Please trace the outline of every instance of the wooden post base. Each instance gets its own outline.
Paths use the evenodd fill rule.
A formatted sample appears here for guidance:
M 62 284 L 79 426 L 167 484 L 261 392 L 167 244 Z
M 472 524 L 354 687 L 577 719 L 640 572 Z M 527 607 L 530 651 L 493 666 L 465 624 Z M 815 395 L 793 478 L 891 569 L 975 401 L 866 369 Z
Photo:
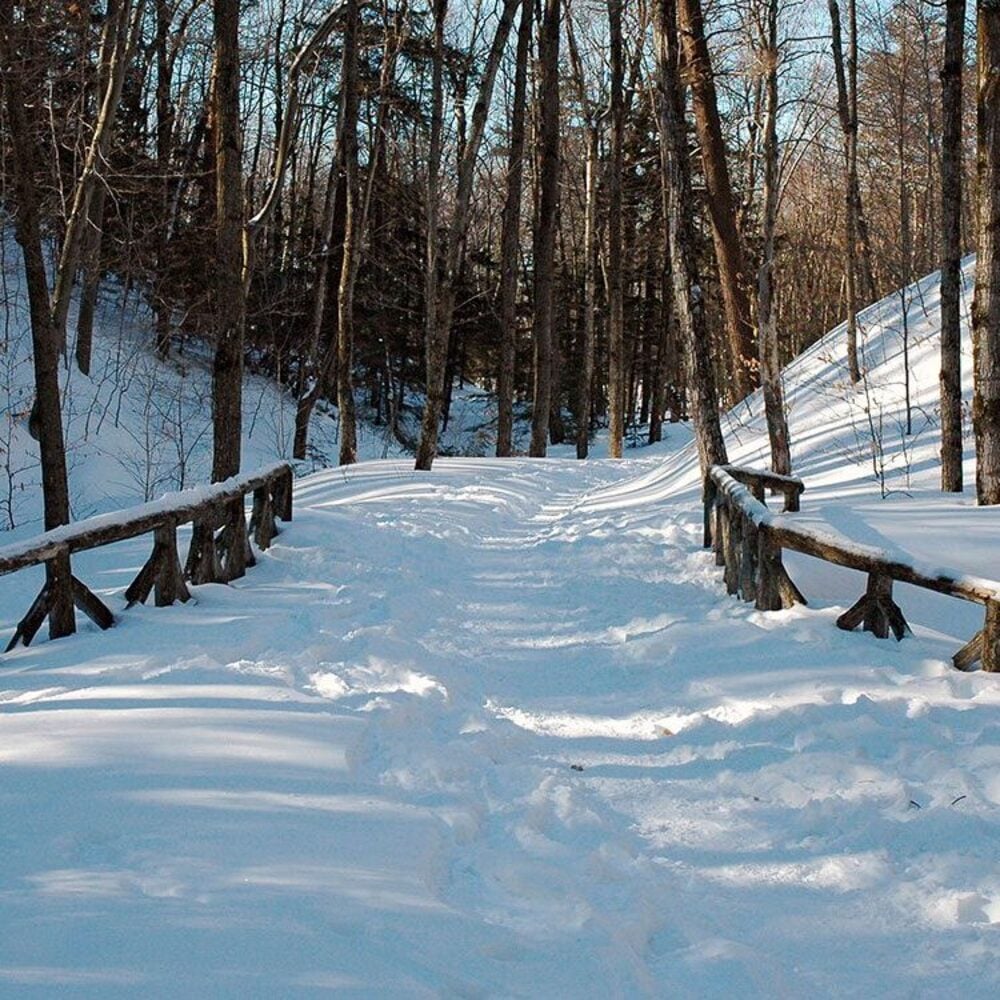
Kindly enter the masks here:
M 151 592 L 155 590 L 155 603 L 157 607 L 169 606 L 177 601 L 186 602 L 191 598 L 179 560 L 176 533 L 176 524 L 171 523 L 155 528 L 153 552 L 125 593 L 126 600 L 129 607 L 147 600 Z
M 75 633 L 75 619 L 70 633 L 54 634 L 52 615 L 54 605 L 50 583 L 46 582 L 25 615 L 18 624 L 14 634 L 4 651 L 9 652 L 22 643 L 26 648 L 32 642 L 47 617 L 50 619 L 50 638 L 59 638 Z M 71 574 L 69 578 L 73 605 L 81 611 L 104 631 L 110 628 L 114 625 L 114 615 L 101 599 L 76 577 Z
M 891 631 L 898 642 L 911 631 L 900 609 L 892 597 L 893 582 L 890 577 L 874 573 L 869 575 L 866 592 L 851 608 L 838 618 L 837 627 L 851 632 L 861 625 L 865 631 L 870 631 L 879 638 L 887 638 Z
M 987 600 L 984 627 L 964 646 L 953 657 L 953 664 L 958 670 L 968 671 L 977 663 L 981 663 L 985 672 L 1000 672 L 1000 602 Z

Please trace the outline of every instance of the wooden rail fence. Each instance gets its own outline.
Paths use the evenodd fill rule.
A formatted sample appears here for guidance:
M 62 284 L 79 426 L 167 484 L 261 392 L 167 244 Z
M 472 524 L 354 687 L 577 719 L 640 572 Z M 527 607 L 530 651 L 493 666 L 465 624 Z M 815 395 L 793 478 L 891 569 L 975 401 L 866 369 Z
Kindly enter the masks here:
M 51 639 L 74 633 L 76 607 L 104 630 L 114 625 L 114 616 L 105 603 L 72 573 L 71 558 L 74 553 L 153 533 L 153 552 L 124 593 L 128 606 L 146 601 L 153 592 L 156 607 L 190 599 L 187 583 L 230 582 L 255 563 L 250 541 L 251 534 L 259 549 L 266 550 L 277 532 L 276 519 L 292 520 L 292 469 L 287 463 L 279 463 L 254 473 L 235 477 L 218 484 L 184 491 L 137 507 L 76 522 L 0 549 L 0 576 L 37 564 L 45 566 L 46 578 L 43 587 L 15 631 L 6 652 L 20 644 L 29 645 L 48 616 Z M 189 523 L 194 526 L 186 566 L 182 569 L 178 552 L 177 527 Z M 251 519 L 247 526 L 245 497 L 253 493 Z
M 784 513 L 798 511 L 804 486 L 801 480 L 734 466 L 712 466 L 704 486 L 704 545 L 714 549 L 717 564 L 723 566 L 727 591 L 755 604 L 759 610 L 776 610 L 807 602 L 787 573 L 782 561 L 782 550 L 794 551 L 868 574 L 866 590 L 859 600 L 837 620 L 838 627 L 850 631 L 860 626 L 883 639 L 892 633 L 899 641 L 910 629 L 893 596 L 893 582 L 901 582 L 985 606 L 984 626 L 953 658 L 954 667 L 966 671 L 979 661 L 985 671 L 1000 672 L 1000 582 L 925 567 L 893 557 L 878 548 L 845 541 L 827 533 L 801 525 L 766 507 L 765 491 L 780 492 L 785 497 Z

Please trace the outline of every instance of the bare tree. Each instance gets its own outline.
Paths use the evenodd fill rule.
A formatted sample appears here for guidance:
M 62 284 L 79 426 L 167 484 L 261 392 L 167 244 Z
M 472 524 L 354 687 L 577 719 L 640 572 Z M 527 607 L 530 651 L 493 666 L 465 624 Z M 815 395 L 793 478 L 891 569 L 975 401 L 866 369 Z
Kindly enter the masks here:
M 775 228 L 777 219 L 779 150 L 777 123 L 779 108 L 778 77 L 779 56 L 778 31 L 779 0 L 765 0 L 762 21 L 760 25 L 758 54 L 764 85 L 762 224 L 761 260 L 758 271 L 757 317 L 758 323 L 758 342 L 762 389 L 771 453 L 772 470 L 787 476 L 791 471 L 788 427 L 785 414 L 779 355 L 777 319 L 774 301 Z
M 501 337 L 498 388 L 498 425 L 496 451 L 497 457 L 510 457 L 513 445 L 513 399 L 516 357 L 517 321 L 518 258 L 524 166 L 527 70 L 532 34 L 533 0 L 523 0 L 517 42 L 510 124 L 510 133 L 505 198 L 502 222 L 500 312 Z
M 530 456 L 542 458 L 546 455 L 552 395 L 552 351 L 556 237 L 559 205 L 559 72 L 560 0 L 545 0 L 539 38 L 540 102 L 540 165 L 538 218 L 535 225 L 533 254 L 534 274 L 534 312 L 533 331 L 535 368 Z
M 345 179 L 346 212 L 342 262 L 338 299 L 337 397 L 340 420 L 340 440 L 339 459 L 341 465 L 352 464 L 357 461 L 357 436 L 353 378 L 353 300 L 360 248 L 358 158 L 359 77 L 358 73 L 360 16 L 358 0 L 347 0 L 341 87 L 341 163 Z
M 42 244 L 37 187 L 33 172 L 37 164 L 44 162 L 36 140 L 35 123 L 31 120 L 29 109 L 36 106 L 24 91 L 24 80 L 38 52 L 32 42 L 32 28 L 27 17 L 15 21 L 15 0 L 0 0 L 0 78 L 3 84 L 7 122 L 10 132 L 16 214 L 16 238 L 22 250 L 30 314 L 36 399 L 34 412 L 40 449 L 45 529 L 51 529 L 70 522 L 70 507 L 58 372 L 61 342 L 50 299 Z M 50 636 L 56 638 L 74 633 L 75 627 L 68 554 L 46 563 L 46 591 L 49 603 Z
M 713 464 L 725 464 L 727 457 L 718 410 L 718 401 L 694 237 L 692 188 L 685 115 L 685 97 L 680 75 L 676 0 L 656 0 L 654 23 L 659 95 L 658 119 L 666 221 L 672 266 L 674 307 L 688 366 L 688 382 L 696 441 L 703 475 Z
M 240 465 L 242 425 L 243 338 L 245 321 L 244 254 L 244 209 L 241 160 L 242 152 L 240 109 L 239 0 L 213 0 L 214 59 L 212 89 L 213 136 L 214 140 L 216 210 L 216 267 L 214 275 L 215 354 L 213 368 L 213 481 L 218 482 L 238 473 Z
M 737 217 L 728 166 L 712 63 L 705 32 L 701 0 L 678 0 L 686 71 L 691 88 L 714 243 L 725 312 L 732 382 L 735 398 L 741 398 L 749 393 L 756 384 L 756 362 L 748 281 L 740 238 L 736 226 Z
M 578 460 L 588 458 L 594 373 L 595 337 L 597 306 L 598 220 L 597 211 L 600 147 L 600 116 L 588 98 L 584 71 L 571 16 L 566 24 L 569 53 L 578 100 L 585 119 L 586 137 L 585 189 L 584 198 L 584 292 L 582 341 L 579 348 L 580 364 L 577 382 L 575 415 L 576 425 L 576 451 Z
M 976 283 L 973 307 L 973 331 L 975 384 L 973 406 L 977 462 L 977 500 L 982 505 L 1000 504 L 1000 0 L 977 0 L 978 55 L 977 144 L 977 250 Z
M 624 73 L 621 0 L 608 0 L 609 41 L 611 68 L 610 114 L 611 122 L 611 151 L 608 180 L 608 257 L 607 264 L 609 301 L 609 456 L 621 459 L 624 436 L 625 376 L 623 253 L 623 199 L 624 147 Z
M 941 417 L 941 489 L 947 492 L 961 492 L 963 488 L 963 452 L 962 429 L 960 294 L 961 280 L 962 152 L 962 102 L 966 0 L 946 0 L 945 51 L 941 73 L 942 97 L 941 190 L 941 343 L 940 399 Z

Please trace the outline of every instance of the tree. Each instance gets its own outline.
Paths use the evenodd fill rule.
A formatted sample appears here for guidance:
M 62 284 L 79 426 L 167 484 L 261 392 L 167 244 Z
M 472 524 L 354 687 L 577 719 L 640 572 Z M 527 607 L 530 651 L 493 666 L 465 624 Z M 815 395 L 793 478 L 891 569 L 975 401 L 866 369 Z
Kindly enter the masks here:
M 575 410 L 577 459 L 587 459 L 589 448 L 594 373 L 595 335 L 597 312 L 597 259 L 598 227 L 597 204 L 600 145 L 600 131 L 599 116 L 588 97 L 583 67 L 571 18 L 567 18 L 567 39 L 577 96 L 585 121 L 586 147 L 584 210 L 584 291 L 582 335 L 578 353 L 580 360 L 576 391 Z
M 608 0 L 608 11 L 611 71 L 611 150 L 608 181 L 608 257 L 607 264 L 609 295 L 609 456 L 621 459 L 624 430 L 625 390 L 625 373 L 623 255 L 623 193 L 622 189 L 624 168 L 624 73 L 621 0 Z
M 531 44 L 533 0 L 523 0 L 517 40 L 510 124 L 510 133 L 505 196 L 502 224 L 501 247 L 500 332 L 501 338 L 498 386 L 498 425 L 496 451 L 497 457 L 510 457 L 513 445 L 513 399 L 516 362 L 518 263 L 524 165 L 527 70 Z
M 24 78 L 30 77 L 36 52 L 27 10 L 15 21 L 15 0 L 0 0 L 0 78 L 3 84 L 7 122 L 10 132 L 16 214 L 16 238 L 22 250 L 30 317 L 36 401 L 34 413 L 41 457 L 44 528 L 51 529 L 70 522 L 70 506 L 58 371 L 61 341 L 49 294 L 41 232 L 37 185 L 32 171 L 43 159 L 35 137 L 37 123 L 31 120 Z M 69 554 L 46 563 L 46 585 L 49 595 L 50 636 L 56 638 L 74 633 L 75 625 L 71 592 Z
M 213 0 L 213 27 L 214 55 L 212 93 L 216 212 L 216 265 L 214 279 L 215 352 L 213 366 L 213 454 L 212 481 L 218 482 L 237 474 L 240 466 L 242 430 L 243 341 L 246 303 L 244 285 L 244 207 L 241 158 L 239 32 L 239 0 Z
M 686 72 L 691 88 L 714 243 L 725 312 L 731 377 L 735 400 L 746 396 L 756 384 L 756 366 L 748 281 L 740 238 L 736 226 L 736 213 L 719 110 L 713 69 L 705 32 L 701 0 L 678 0 Z
M 546 453 L 552 400 L 552 353 L 556 234 L 558 221 L 560 152 L 559 145 L 559 74 L 560 0 L 545 0 L 539 38 L 540 158 L 538 217 L 535 224 L 533 255 L 534 271 L 534 309 L 533 332 L 535 369 L 531 439 L 529 452 L 532 457 L 544 457 Z
M 357 435 L 353 377 L 354 355 L 354 293 L 361 239 L 358 167 L 358 138 L 357 133 L 359 109 L 358 42 L 360 16 L 358 0 L 347 0 L 343 55 L 343 68 L 341 90 L 341 141 L 340 162 L 344 173 L 346 209 L 341 273 L 338 294 L 337 398 L 340 417 L 340 465 L 353 464 L 357 459 Z
M 759 51 L 764 87 L 762 222 L 762 246 L 758 277 L 757 311 L 760 370 L 773 471 L 787 476 L 791 473 L 788 426 L 785 414 L 778 345 L 777 319 L 774 303 L 775 230 L 777 220 L 779 149 L 777 130 L 779 107 L 778 80 L 779 49 L 778 42 L 778 0 L 764 0 L 763 22 L 760 26 Z
M 986 505 L 1000 504 L 1000 0 L 977 0 L 978 57 L 977 62 L 977 253 L 976 280 L 973 308 L 974 386 L 973 415 L 976 443 L 977 469 L 976 482 L 978 503 Z
M 718 400 L 693 232 L 693 201 L 685 115 L 685 97 L 680 76 L 678 34 L 675 0 L 656 0 L 654 31 L 656 43 L 658 102 L 658 119 L 666 221 L 673 277 L 674 307 L 688 367 L 688 382 L 697 448 L 703 477 L 712 465 L 727 463 L 727 455 L 718 412 Z
M 945 53 L 941 72 L 942 98 L 941 187 L 941 278 L 940 284 L 941 338 L 940 406 L 941 410 L 941 489 L 947 492 L 961 492 L 963 488 L 963 452 L 962 427 L 960 293 L 962 190 L 962 103 L 965 17 L 966 0 L 946 0 Z
M 847 358 L 850 378 L 855 384 L 861 380 L 861 371 L 858 353 L 856 314 L 858 310 L 857 280 L 858 276 L 858 251 L 861 205 L 857 163 L 858 132 L 857 91 L 857 29 L 856 0 L 848 0 L 848 53 L 846 71 L 841 36 L 841 17 L 837 0 L 828 0 L 837 95 L 837 111 L 843 135 L 845 180 L 845 303 L 847 330 Z

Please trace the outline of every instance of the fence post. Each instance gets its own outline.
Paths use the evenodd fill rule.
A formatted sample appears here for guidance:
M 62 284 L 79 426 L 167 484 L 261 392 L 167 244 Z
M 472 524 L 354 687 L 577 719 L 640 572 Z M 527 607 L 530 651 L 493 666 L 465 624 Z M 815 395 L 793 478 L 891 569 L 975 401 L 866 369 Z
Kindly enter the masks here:
M 756 598 L 757 557 L 758 545 L 758 528 L 750 516 L 741 512 L 740 516 L 741 524 L 741 533 L 739 555 L 740 562 L 739 577 L 739 588 L 740 594 L 745 601 L 754 602 Z
M 718 492 L 710 469 L 706 476 L 701 495 L 705 511 L 703 524 L 704 528 L 702 536 L 702 546 L 707 549 L 712 546 L 712 514 L 715 507 L 715 499 Z
M 984 626 L 982 632 L 981 661 L 983 670 L 987 672 L 1000 672 L 1000 601 L 987 599 Z
M 186 585 L 179 557 L 177 543 L 177 524 L 172 519 L 154 530 L 154 551 L 158 551 L 158 561 L 155 582 L 155 606 L 160 607 L 168 606 L 178 601 L 185 602 L 190 599 L 190 594 Z
M 46 587 L 48 596 L 49 637 L 54 639 L 70 635 L 76 632 L 71 567 L 68 545 L 59 547 L 57 552 L 46 564 Z
M 270 483 L 266 483 L 254 491 L 254 495 L 250 526 L 250 530 L 259 549 L 263 551 L 270 547 L 271 542 L 275 534 L 275 516 Z
M 727 590 L 730 595 L 738 594 L 739 589 L 739 557 L 741 542 L 740 520 L 736 511 L 732 508 L 727 506 L 724 522 L 725 562 L 724 578 Z

